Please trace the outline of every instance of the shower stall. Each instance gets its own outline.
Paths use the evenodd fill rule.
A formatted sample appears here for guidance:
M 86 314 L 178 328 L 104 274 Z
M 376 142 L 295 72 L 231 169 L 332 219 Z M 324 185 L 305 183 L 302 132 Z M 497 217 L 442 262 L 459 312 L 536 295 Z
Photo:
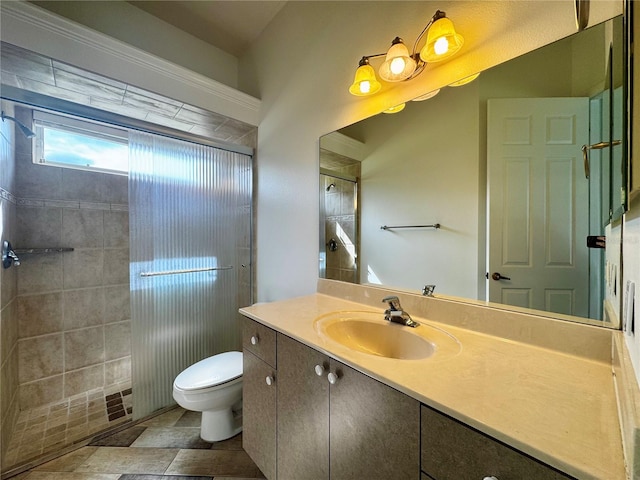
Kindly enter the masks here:
M 358 206 L 360 167 L 360 162 L 324 148 L 320 148 L 319 213 L 319 277 L 353 283 L 359 283 L 360 268 L 359 261 L 359 213 Z
M 2 289 L 1 301 L 2 343 L 0 350 L 2 394 L 0 454 L 2 473 L 49 456 L 128 421 L 145 417 L 172 404 L 172 381 L 187 366 L 213 354 L 241 348 L 237 308 L 251 303 L 252 148 L 206 145 L 111 124 L 98 137 L 112 141 L 111 127 L 125 133 L 130 173 L 115 173 L 60 165 L 51 152 L 42 155 L 52 162 L 33 160 L 48 130 L 65 129 L 51 123 L 34 121 L 34 109 L 2 99 L 2 110 L 25 126 L 35 125 L 36 139 L 27 138 L 18 124 L 5 118 L 0 124 L 0 213 L 1 241 L 9 240 L 19 262 L 0 270 Z M 88 135 L 99 122 L 84 130 L 82 120 L 67 131 Z M 74 152 L 81 152 L 84 147 L 75 145 Z
M 129 136 L 130 160 L 129 189 L 131 224 L 131 263 L 130 272 L 133 352 L 134 418 L 141 418 L 172 403 L 172 380 L 189 365 L 214 354 L 241 348 L 238 307 L 251 304 L 250 291 L 251 160 L 250 156 L 143 133 L 131 132 Z

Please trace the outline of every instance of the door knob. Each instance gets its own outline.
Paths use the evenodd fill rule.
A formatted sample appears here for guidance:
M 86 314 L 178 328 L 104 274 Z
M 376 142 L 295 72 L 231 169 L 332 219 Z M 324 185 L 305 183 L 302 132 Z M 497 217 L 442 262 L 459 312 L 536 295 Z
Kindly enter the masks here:
M 258 342 L 259 340 L 257 335 L 250 337 L 250 343 L 255 346 Z
M 323 366 L 319 364 L 315 366 L 314 370 L 317 376 L 322 376 L 325 370 L 324 366 Z
M 335 385 L 337 383 L 338 379 L 338 375 L 332 372 L 330 373 L 329 373 L 327 377 L 329 382 L 331 385 Z
M 502 280 L 511 280 L 511 278 L 509 277 L 503 276 L 498 272 L 494 272 L 491 276 L 493 280 L 497 281 Z
M 270 386 L 274 383 L 275 378 L 271 376 L 267 376 L 265 380 L 267 385 Z

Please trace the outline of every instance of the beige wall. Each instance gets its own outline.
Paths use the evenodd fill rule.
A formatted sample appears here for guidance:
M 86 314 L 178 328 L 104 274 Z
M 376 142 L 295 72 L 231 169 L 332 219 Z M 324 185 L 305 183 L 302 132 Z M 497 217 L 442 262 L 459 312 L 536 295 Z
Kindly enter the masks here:
M 623 283 L 622 287 L 625 294 L 623 298 L 623 313 L 627 299 L 627 280 L 635 283 L 635 292 L 630 288 L 629 293 L 634 294 L 635 318 L 635 333 L 632 333 L 628 327 L 625 333 L 626 342 L 635 371 L 636 378 L 640 386 L 640 189 L 640 152 L 637 147 L 640 143 L 637 135 L 634 136 L 630 154 L 632 163 L 629 174 L 630 189 L 632 193 L 628 212 L 624 215 L 622 227 L 623 237 Z M 638 123 L 640 119 L 640 95 L 638 95 L 638 84 L 636 83 L 633 94 L 633 116 L 631 123 L 634 134 L 638 131 Z M 640 27 L 640 9 L 636 3 L 634 10 L 633 29 L 636 38 Z M 631 75 L 633 79 L 637 78 L 640 55 L 635 55 Z M 626 324 L 631 323 L 628 317 Z

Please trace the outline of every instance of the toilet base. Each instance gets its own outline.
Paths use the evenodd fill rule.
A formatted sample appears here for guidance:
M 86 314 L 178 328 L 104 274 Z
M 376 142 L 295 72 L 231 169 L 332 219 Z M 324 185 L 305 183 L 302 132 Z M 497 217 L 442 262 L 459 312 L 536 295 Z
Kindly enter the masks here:
M 208 442 L 215 442 L 228 439 L 236 435 L 242 431 L 242 415 L 241 411 L 235 414 L 231 407 L 223 410 L 213 411 L 206 411 L 202 412 L 201 425 L 201 430 L 200 435 L 202 439 Z

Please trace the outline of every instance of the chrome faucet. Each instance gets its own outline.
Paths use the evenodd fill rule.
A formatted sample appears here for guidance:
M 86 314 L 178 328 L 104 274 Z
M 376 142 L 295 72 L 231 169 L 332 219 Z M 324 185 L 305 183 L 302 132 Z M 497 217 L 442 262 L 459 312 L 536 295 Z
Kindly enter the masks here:
M 382 301 L 388 303 L 389 308 L 385 310 L 385 320 L 414 328 L 419 326 L 419 323 L 411 319 L 410 315 L 402 309 L 399 298 L 396 296 L 389 296 L 382 299 Z

